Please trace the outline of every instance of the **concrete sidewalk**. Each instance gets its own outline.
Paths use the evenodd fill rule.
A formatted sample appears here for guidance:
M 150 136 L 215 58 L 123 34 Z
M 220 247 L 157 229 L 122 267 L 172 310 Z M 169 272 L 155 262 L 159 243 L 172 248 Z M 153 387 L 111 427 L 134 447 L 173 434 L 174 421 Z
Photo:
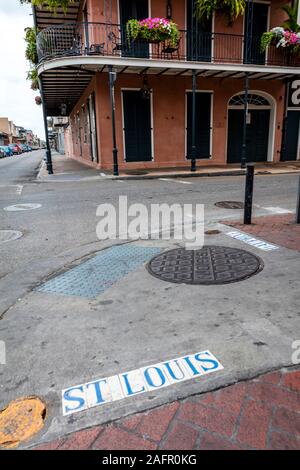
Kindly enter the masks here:
M 143 264 L 129 270 L 133 250 L 149 252 L 154 249 L 166 250 L 175 247 L 171 241 L 139 241 L 123 244 L 129 248 L 125 275 L 114 284 L 110 284 L 109 272 L 105 273 L 106 289 L 91 299 L 87 288 L 95 265 L 87 265 L 80 283 L 77 296 L 69 291 L 77 282 L 74 270 L 85 265 L 86 258 L 77 259 L 51 277 L 55 285 L 45 290 L 42 283 L 5 313 L 1 321 L 2 339 L 7 342 L 8 367 L 3 367 L 0 403 L 2 410 L 15 398 L 36 395 L 46 403 L 47 417 L 43 431 L 31 440 L 21 444 L 21 448 L 36 447 L 62 447 L 118 449 L 193 448 L 299 448 L 299 369 L 293 370 L 293 344 L 299 339 L 300 241 L 296 232 L 292 250 L 286 247 L 290 239 L 290 232 L 286 232 L 279 249 L 268 252 L 227 236 L 229 226 L 220 223 L 223 232 L 205 236 L 205 244 L 243 249 L 259 257 L 265 266 L 261 272 L 242 282 L 214 286 L 177 284 L 161 281 L 150 275 Z M 66 416 L 62 415 L 62 390 L 125 372 L 131 371 L 200 351 L 211 351 L 225 368 L 216 373 L 178 383 L 119 401 L 115 401 Z M 262 379 L 258 377 L 275 370 L 282 372 Z M 291 230 L 299 230 L 292 223 L 284 221 Z M 60 275 L 70 283 L 61 282 Z M 95 286 L 101 285 L 102 279 Z
M 212 177 L 223 176 L 238 176 L 245 175 L 245 171 L 238 166 L 199 166 L 196 172 L 192 173 L 187 167 L 175 169 L 170 169 L 166 168 L 162 169 L 121 170 L 119 176 L 113 176 L 110 172 L 93 168 L 83 162 L 69 158 L 56 152 L 52 152 L 54 175 L 48 175 L 45 163 L 42 167 L 38 177 L 40 181 L 52 182 L 81 181 L 110 179 L 115 180 L 138 180 L 168 178 Z M 300 173 L 300 162 L 282 162 L 275 164 L 256 164 L 256 175 L 267 175 L 294 174 Z
M 252 380 L 241 381 L 236 384 L 209 393 L 199 394 L 183 400 L 178 400 L 144 413 L 138 413 L 106 425 L 96 426 L 68 435 L 35 448 L 39 450 L 101 449 L 106 450 L 190 450 L 194 449 L 205 450 L 262 450 L 266 449 L 281 450 L 300 450 L 300 366 L 294 366 L 289 369 L 285 368 L 262 375 Z M 251 226 L 245 226 L 240 223 L 228 222 L 229 225 L 270 242 L 294 250 L 300 251 L 300 226 L 294 223 L 294 214 L 256 218 Z
M 185 400 L 174 402 L 147 412 L 133 415 L 106 425 L 97 426 L 74 433 L 34 448 L 34 450 L 197 450 L 300 450 L 300 368 L 275 371 L 252 380 L 238 383 L 214 392 L 194 396 Z

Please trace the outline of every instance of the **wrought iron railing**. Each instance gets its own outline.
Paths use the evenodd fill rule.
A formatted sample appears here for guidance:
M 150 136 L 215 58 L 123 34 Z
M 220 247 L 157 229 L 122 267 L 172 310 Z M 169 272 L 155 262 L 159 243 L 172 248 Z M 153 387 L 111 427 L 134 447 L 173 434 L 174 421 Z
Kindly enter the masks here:
M 126 33 L 126 28 L 116 24 L 94 23 L 76 23 L 53 26 L 46 28 L 38 34 L 37 39 L 38 56 L 40 63 L 57 57 L 80 56 L 106 56 L 130 58 L 138 58 L 171 61 L 190 61 L 226 64 L 250 64 L 274 66 L 300 66 L 299 56 L 294 55 L 287 49 L 279 49 L 271 45 L 265 53 L 260 50 L 260 37 L 254 36 L 246 37 L 242 35 L 219 33 L 200 33 L 192 31 L 181 30 L 179 43 L 175 45 L 167 41 L 156 43 L 147 43 L 139 41 L 129 42 Z

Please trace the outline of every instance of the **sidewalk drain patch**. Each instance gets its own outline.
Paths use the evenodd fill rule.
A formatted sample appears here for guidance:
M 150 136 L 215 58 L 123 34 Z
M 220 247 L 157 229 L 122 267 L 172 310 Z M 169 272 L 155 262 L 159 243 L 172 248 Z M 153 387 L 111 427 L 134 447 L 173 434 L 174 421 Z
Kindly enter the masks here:
M 23 442 L 29 439 L 36 434 L 43 428 L 46 415 L 46 406 L 39 398 L 35 397 L 19 398 L 11 403 L 4 410 L 0 411 L 0 447 L 9 449 L 14 448 Z
M 0 244 L 17 240 L 23 236 L 23 233 L 19 231 L 7 230 L 0 230 Z
M 205 231 L 205 235 L 217 235 L 221 233 L 220 230 L 214 229 L 209 230 Z
M 152 259 L 147 266 L 149 273 L 161 280 L 175 283 L 205 285 L 225 284 L 244 280 L 254 275 L 263 269 L 263 262 L 256 256 L 246 251 L 230 247 L 214 246 L 206 246 L 198 250 L 187 250 L 183 248 L 171 250 L 160 254 Z
M 4 210 L 9 212 L 22 211 L 33 210 L 41 208 L 43 206 L 40 204 L 31 203 L 28 203 L 24 204 L 18 204 L 10 206 L 4 208 Z
M 145 247 L 125 244 L 107 249 L 85 262 L 73 268 L 66 272 L 51 279 L 36 289 L 37 291 L 45 293 L 60 294 L 70 296 L 77 296 L 87 298 L 94 298 L 102 293 L 131 272 L 137 269 L 145 263 L 152 257 L 161 252 L 161 249 L 150 247 Z
M 244 208 L 244 204 L 243 202 L 235 201 L 223 201 L 215 203 L 215 206 L 222 208 L 229 209 L 242 209 Z

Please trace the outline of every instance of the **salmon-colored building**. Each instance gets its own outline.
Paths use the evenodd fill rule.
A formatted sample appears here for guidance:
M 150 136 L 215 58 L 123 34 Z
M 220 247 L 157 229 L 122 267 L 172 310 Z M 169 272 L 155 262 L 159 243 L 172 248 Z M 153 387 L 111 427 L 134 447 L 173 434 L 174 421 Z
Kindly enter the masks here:
M 300 119 L 300 58 L 287 48 L 271 46 L 263 53 L 259 44 L 263 33 L 283 23 L 288 18 L 281 8 L 287 0 L 248 1 L 245 13 L 229 24 L 226 16 L 218 11 L 207 21 L 199 21 L 195 15 L 195 0 L 87 0 L 70 4 L 66 15 L 60 9 L 55 16 L 45 7 L 34 10 L 36 23 L 40 31 L 38 38 L 39 72 L 42 85 L 43 102 L 48 116 L 69 115 L 69 126 L 65 132 L 65 147 L 67 155 L 97 168 L 110 171 L 180 167 L 190 167 L 192 159 L 197 167 L 213 165 L 239 164 L 244 160 L 258 162 L 275 162 L 300 159 L 299 123 Z M 180 31 L 180 40 L 174 45 L 167 41 L 147 43 L 141 41 L 129 42 L 126 31 L 126 22 L 134 18 L 141 20 L 148 17 L 168 18 L 176 23 Z

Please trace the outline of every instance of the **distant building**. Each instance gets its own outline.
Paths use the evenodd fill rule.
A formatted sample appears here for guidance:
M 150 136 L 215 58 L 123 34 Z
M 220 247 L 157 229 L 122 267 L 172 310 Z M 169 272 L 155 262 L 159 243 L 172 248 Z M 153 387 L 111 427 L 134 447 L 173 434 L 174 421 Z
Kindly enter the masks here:
M 17 133 L 16 127 L 12 121 L 11 121 L 6 117 L 0 117 L 0 131 L 8 136 L 8 144 L 10 144 L 14 142 L 14 138 L 16 137 L 16 133 Z
M 0 146 L 4 145 L 8 145 L 9 143 L 9 137 L 7 133 L 0 131 Z

